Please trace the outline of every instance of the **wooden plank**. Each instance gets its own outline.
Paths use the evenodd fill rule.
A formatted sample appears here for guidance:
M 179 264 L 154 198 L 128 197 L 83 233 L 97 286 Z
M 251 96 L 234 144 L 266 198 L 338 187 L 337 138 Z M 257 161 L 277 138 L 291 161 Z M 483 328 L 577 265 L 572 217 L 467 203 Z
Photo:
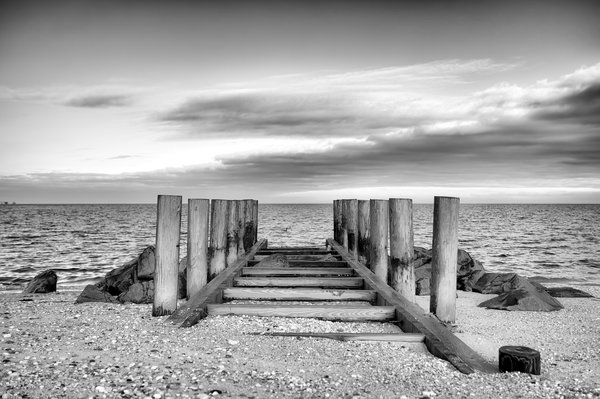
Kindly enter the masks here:
M 316 287 L 339 288 L 363 288 L 363 280 L 358 277 L 322 277 L 318 278 L 298 277 L 237 277 L 234 282 L 234 286 L 257 287 Z
M 242 275 L 247 276 L 352 276 L 354 273 L 353 269 L 348 267 L 340 268 L 327 268 L 325 267 L 321 268 L 317 267 L 307 268 L 296 268 L 292 267 L 286 268 L 272 268 L 250 267 L 242 268 Z
M 498 372 L 497 366 L 488 363 L 483 357 L 468 346 L 452 333 L 446 326 L 433 316 L 424 312 L 422 308 L 404 298 L 368 269 L 358 262 L 354 261 L 344 248 L 333 240 L 328 238 L 327 243 L 340 254 L 365 282 L 366 287 L 377 291 L 378 295 L 389 305 L 396 309 L 396 317 L 402 330 L 406 332 L 418 332 L 425 335 L 425 343 L 429 351 L 434 355 L 450 362 L 460 371 L 466 374 L 472 374 L 475 370 L 488 373 Z
M 395 310 L 393 306 L 352 306 L 342 305 L 338 306 L 318 305 L 282 305 L 230 304 L 211 304 L 207 305 L 209 315 L 246 315 L 264 317 L 300 317 L 339 321 L 385 321 L 393 319 L 395 315 Z
M 359 301 L 374 302 L 376 293 L 372 290 L 332 289 L 302 288 L 285 288 L 229 287 L 224 289 L 223 296 L 223 300 L 266 300 L 287 301 L 291 300 L 304 301 Z
M 288 261 L 289 266 L 294 267 L 326 267 L 343 268 L 347 267 L 347 263 L 343 261 L 297 261 L 291 260 L 293 261 Z M 259 264 L 261 260 L 250 260 L 247 264 L 251 267 Z
M 409 333 L 323 333 L 301 332 L 256 332 L 249 335 L 264 336 L 299 337 L 314 338 L 323 338 L 336 340 L 344 342 L 352 341 L 375 342 L 390 342 L 413 343 L 419 343 L 424 342 L 425 337 L 423 334 Z
M 307 252 L 297 251 L 284 251 L 262 252 L 256 255 L 256 259 L 263 259 L 274 254 L 281 254 L 285 255 L 288 260 L 319 260 L 326 256 L 330 255 L 334 257 L 339 259 L 339 256 L 330 252 L 326 252 L 318 253 L 314 251 Z
M 187 249 L 187 291 L 186 289 L 188 299 L 197 293 L 203 287 L 207 284 L 208 276 L 208 248 L 209 226 L 210 202 L 208 199 L 188 199 L 188 226 Z
M 237 263 L 226 269 L 212 280 L 167 319 L 168 321 L 181 327 L 189 327 L 195 324 L 207 315 L 206 307 L 208 303 L 213 303 L 222 301 L 222 292 L 224 288 L 232 285 L 233 280 L 243 267 L 246 266 L 248 259 L 253 257 L 260 248 L 267 245 L 267 239 L 261 239 L 250 250 L 250 251 L 238 259 Z

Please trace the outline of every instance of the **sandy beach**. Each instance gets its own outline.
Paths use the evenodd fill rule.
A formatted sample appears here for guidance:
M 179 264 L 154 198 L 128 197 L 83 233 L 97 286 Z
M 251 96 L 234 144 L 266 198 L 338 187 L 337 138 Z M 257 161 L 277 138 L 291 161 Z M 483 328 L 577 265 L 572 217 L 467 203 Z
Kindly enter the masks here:
M 560 298 L 565 308 L 559 312 L 543 313 L 486 310 L 475 305 L 494 295 L 459 292 L 455 333 L 490 361 L 496 363 L 498 348 L 503 345 L 524 345 L 541 351 L 542 375 L 534 376 L 518 373 L 464 375 L 455 370 L 450 364 L 432 356 L 419 344 L 342 342 L 325 339 L 253 336 L 248 333 L 269 331 L 352 332 L 394 332 L 398 328 L 391 324 L 361 323 L 345 323 L 300 319 L 211 316 L 192 328 L 178 330 L 165 322 L 165 317 L 151 318 L 151 305 L 73 304 L 78 292 L 26 295 L 15 292 L 1 292 L 0 331 L 0 394 L 1 398 L 121 398 L 138 397 L 161 398 L 205 398 L 211 396 L 256 398 L 273 397 L 388 398 L 581 398 L 600 397 L 600 298 L 600 287 L 581 287 L 597 298 Z M 427 309 L 429 297 L 418 297 L 419 304 Z

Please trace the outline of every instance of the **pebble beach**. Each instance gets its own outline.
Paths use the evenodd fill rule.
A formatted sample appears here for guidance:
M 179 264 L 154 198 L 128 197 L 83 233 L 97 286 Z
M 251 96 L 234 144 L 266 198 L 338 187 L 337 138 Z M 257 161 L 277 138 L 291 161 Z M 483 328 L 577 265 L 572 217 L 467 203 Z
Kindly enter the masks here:
M 261 336 L 250 333 L 278 332 L 399 332 L 398 326 L 388 323 L 346 323 L 304 319 L 210 316 L 191 328 L 179 329 L 166 322 L 166 317 L 151 317 L 151 305 L 91 303 L 74 305 L 78 291 L 28 295 L 8 291 L 0 292 L 0 398 L 206 398 L 210 397 L 247 398 L 469 398 L 600 398 L 600 287 L 581 287 L 596 298 L 559 298 L 565 309 L 555 312 L 510 312 L 478 308 L 477 304 L 494 296 L 467 292 L 458 292 L 456 324 L 450 327 L 459 337 L 492 363 L 497 363 L 498 347 L 505 345 L 523 345 L 540 351 L 542 363 L 540 376 L 519 373 L 461 374 L 448 363 L 429 354 L 423 344 L 354 342 L 344 342 L 326 339 Z M 428 309 L 428 296 L 418 297 L 418 304 Z

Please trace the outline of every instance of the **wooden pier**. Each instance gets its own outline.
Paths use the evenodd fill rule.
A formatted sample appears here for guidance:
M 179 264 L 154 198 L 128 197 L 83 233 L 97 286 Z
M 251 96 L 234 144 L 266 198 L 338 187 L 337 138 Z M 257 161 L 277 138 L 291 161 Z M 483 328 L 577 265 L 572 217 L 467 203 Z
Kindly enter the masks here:
M 252 245 L 242 253 L 236 248 L 228 250 L 238 252 L 235 261 L 230 260 L 222 270 L 209 277 L 207 284 L 200 288 L 181 306 L 172 312 L 167 321 L 181 327 L 190 327 L 208 315 L 247 315 L 263 317 L 306 317 L 337 321 L 382 322 L 395 323 L 404 332 L 400 334 L 316 334 L 308 332 L 298 332 L 293 335 L 346 340 L 392 341 L 399 342 L 423 342 L 432 354 L 448 361 L 463 373 L 482 372 L 497 372 L 497 367 L 490 364 L 453 334 L 444 323 L 444 317 L 454 317 L 454 303 L 444 303 L 442 317 L 436 313 L 436 308 L 448 296 L 443 283 L 447 278 L 448 270 L 443 270 L 443 277 L 436 280 L 442 288 L 435 297 L 439 303 L 431 305 L 431 314 L 414 303 L 414 295 L 402 295 L 411 284 L 410 264 L 412 249 L 412 236 L 403 239 L 396 264 L 389 274 L 397 283 L 390 285 L 387 276 L 390 264 L 387 253 L 387 226 L 377 227 L 388 223 L 387 201 L 379 200 L 371 203 L 371 225 L 386 232 L 376 232 L 376 245 L 364 244 L 365 234 L 359 227 L 359 210 L 366 207 L 354 201 L 334 201 L 334 238 L 328 239 L 323 247 L 281 248 L 269 248 L 266 239 L 256 240 L 256 210 L 245 208 L 243 201 L 238 203 L 238 209 L 250 209 L 251 230 L 245 229 L 245 247 L 250 244 L 247 238 L 252 238 Z M 447 218 L 437 222 L 443 227 L 438 233 L 437 243 L 444 251 L 449 252 L 443 245 L 447 232 L 452 235 L 454 226 L 445 222 Z M 284 268 L 272 264 L 263 268 L 261 262 L 275 254 L 287 261 Z M 402 203 L 403 212 L 390 212 L 404 218 L 413 205 Z M 231 238 L 228 245 L 240 238 L 235 232 L 235 222 L 229 228 Z M 456 199 L 448 201 L 435 199 L 447 206 L 457 205 Z M 238 211 L 234 216 L 240 227 L 245 224 Z M 393 221 L 391 227 L 408 226 L 405 222 Z M 222 220 L 218 221 L 214 215 L 211 223 L 229 225 Z M 438 259 L 436 263 L 442 267 L 447 263 L 445 259 Z M 353 216 L 343 216 L 343 221 L 337 218 L 350 211 Z M 365 259 L 375 260 L 376 264 L 365 264 Z M 210 268 L 210 261 L 206 259 L 204 267 Z M 369 254 L 360 253 L 368 246 Z M 409 232 L 403 235 L 412 235 L 412 224 Z M 220 248 L 229 248 L 221 242 Z

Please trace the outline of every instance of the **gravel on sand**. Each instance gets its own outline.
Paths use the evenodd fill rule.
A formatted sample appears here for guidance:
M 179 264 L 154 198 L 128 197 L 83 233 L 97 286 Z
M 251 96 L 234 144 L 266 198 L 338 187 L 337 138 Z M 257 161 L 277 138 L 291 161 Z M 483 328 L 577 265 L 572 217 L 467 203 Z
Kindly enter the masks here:
M 498 348 L 503 345 L 524 345 L 540 350 L 542 359 L 542 375 L 535 376 L 519 373 L 479 374 L 465 375 L 458 372 L 448 363 L 429 354 L 422 344 L 343 342 L 326 339 L 259 336 L 247 334 L 256 332 L 399 332 L 395 325 L 387 323 L 348 323 L 301 319 L 212 316 L 187 329 L 178 329 L 166 322 L 166 317 L 151 318 L 151 305 L 89 303 L 75 305 L 76 292 L 29 295 L 0 291 L 0 398 L 206 398 L 210 397 L 273 398 L 287 397 L 350 398 L 600 398 L 600 298 L 560 298 L 566 309 L 549 313 L 525 312 L 508 312 L 478 308 L 477 304 L 492 296 L 459 292 L 456 324 L 451 327 L 458 336 L 492 362 L 497 363 Z M 582 287 L 596 297 L 600 297 L 600 287 Z M 428 308 L 428 297 L 418 297 L 418 304 Z

